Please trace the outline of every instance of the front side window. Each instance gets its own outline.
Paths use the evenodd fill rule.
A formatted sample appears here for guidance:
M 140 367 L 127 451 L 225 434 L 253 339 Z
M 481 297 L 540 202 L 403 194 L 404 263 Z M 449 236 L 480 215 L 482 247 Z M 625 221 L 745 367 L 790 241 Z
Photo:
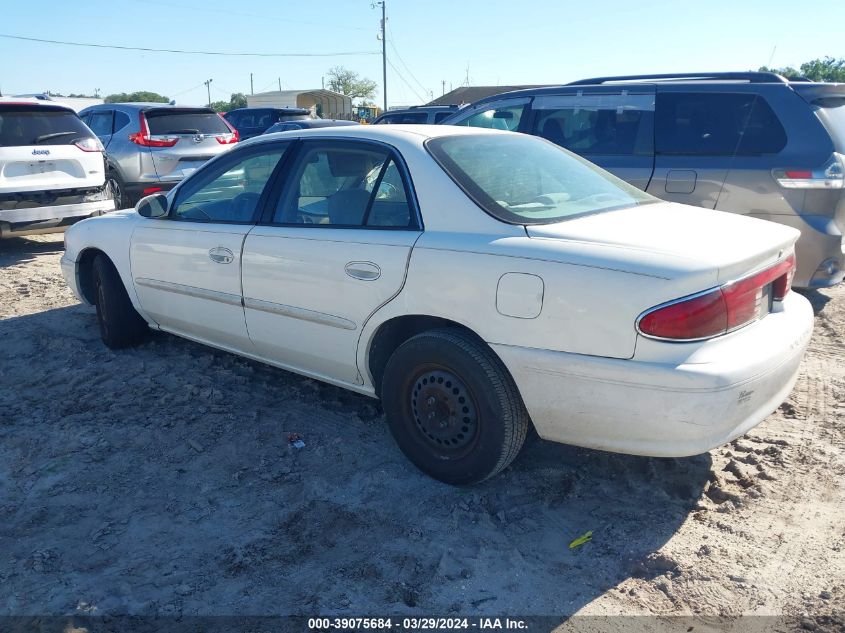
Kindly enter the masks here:
M 501 103 L 498 105 L 492 104 L 488 107 L 481 109 L 468 117 L 454 123 L 456 125 L 513 131 L 518 128 L 527 103 L 527 99 L 525 103 L 515 104 L 511 102 Z
M 437 162 L 474 202 L 497 219 L 514 224 L 543 224 L 561 221 L 573 216 L 633 206 L 658 200 L 583 159 L 551 143 L 533 136 L 498 134 L 473 135 L 445 136 L 428 140 L 425 145 Z
M 409 228 L 412 223 L 412 214 L 404 182 L 395 160 L 388 150 L 374 146 L 351 143 L 332 143 L 306 146 L 293 170 L 285 193 L 281 196 L 273 219 L 274 223 L 299 225 L 356 227 Z
M 173 219 L 207 222 L 248 223 L 254 221 L 258 208 L 258 202 L 275 168 L 284 155 L 287 145 L 273 145 L 273 148 L 259 153 L 251 153 L 233 164 L 229 161 L 215 169 L 211 166 L 212 172 L 204 178 L 201 171 L 180 189 L 170 214 Z
M 532 107 L 536 112 L 533 133 L 581 155 L 650 155 L 653 151 L 653 121 L 654 95 L 591 95 L 577 96 L 562 95 L 537 98 Z
M 779 152 L 786 145 L 786 134 L 779 120 L 766 101 L 756 94 L 730 93 L 659 93 L 657 97 L 656 130 L 656 153 L 670 155 L 697 155 L 720 156 L 769 154 Z

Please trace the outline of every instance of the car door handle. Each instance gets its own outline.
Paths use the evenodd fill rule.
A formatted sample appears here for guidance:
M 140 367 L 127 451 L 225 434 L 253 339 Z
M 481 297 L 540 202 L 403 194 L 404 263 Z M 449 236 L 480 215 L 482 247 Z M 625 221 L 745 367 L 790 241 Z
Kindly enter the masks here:
M 345 267 L 346 274 L 351 277 L 359 280 L 372 281 L 378 279 L 381 274 L 381 270 L 377 265 L 371 262 L 364 262 L 357 261 L 347 263 Z
M 234 259 L 234 253 L 230 249 L 223 247 L 216 247 L 209 250 L 208 252 L 210 259 L 216 263 L 225 264 L 231 263 Z

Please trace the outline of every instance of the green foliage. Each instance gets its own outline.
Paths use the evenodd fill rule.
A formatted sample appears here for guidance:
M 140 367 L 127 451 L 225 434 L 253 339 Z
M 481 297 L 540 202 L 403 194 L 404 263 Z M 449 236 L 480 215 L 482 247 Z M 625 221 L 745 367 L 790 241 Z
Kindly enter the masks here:
M 247 101 L 245 95 L 242 93 L 232 93 L 229 101 L 216 101 L 211 104 L 211 107 L 217 112 L 227 112 L 234 109 L 239 108 L 247 107 Z
M 109 95 L 104 98 L 106 103 L 146 102 L 161 103 L 167 103 L 171 100 L 167 97 L 154 92 L 144 91 L 129 93 L 118 93 Z
M 337 66 L 330 69 L 327 74 L 328 76 L 327 88 L 335 92 L 354 98 L 369 100 L 374 99 L 377 86 L 376 82 L 370 79 L 360 77 L 359 73 L 353 71 L 341 66 Z
M 845 58 L 838 59 L 827 56 L 822 59 L 816 59 L 803 63 L 798 70 L 790 66 L 779 68 L 760 67 L 759 70 L 765 72 L 774 72 L 788 78 L 800 77 L 804 77 L 813 81 L 822 82 L 845 82 Z

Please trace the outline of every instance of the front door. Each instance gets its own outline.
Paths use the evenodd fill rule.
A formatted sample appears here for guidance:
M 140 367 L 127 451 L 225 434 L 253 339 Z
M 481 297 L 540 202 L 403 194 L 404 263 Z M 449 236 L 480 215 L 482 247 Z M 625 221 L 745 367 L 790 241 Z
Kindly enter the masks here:
M 242 304 L 241 283 L 241 256 L 245 236 L 253 227 L 261 209 L 268 184 L 289 143 L 256 146 L 252 152 L 242 152 L 216 161 L 176 190 L 167 217 L 147 220 L 138 225 L 132 236 L 130 251 L 132 276 L 141 306 L 163 329 L 194 339 L 229 349 L 251 351 L 251 343 L 247 334 Z
M 358 141 L 303 141 L 275 208 L 246 238 L 243 259 L 243 290 L 247 327 L 258 353 L 278 364 L 308 374 L 340 382 L 362 384 L 356 362 L 358 339 L 368 317 L 402 289 L 412 247 L 420 234 L 419 212 L 409 192 L 407 173 L 398 154 L 382 145 Z

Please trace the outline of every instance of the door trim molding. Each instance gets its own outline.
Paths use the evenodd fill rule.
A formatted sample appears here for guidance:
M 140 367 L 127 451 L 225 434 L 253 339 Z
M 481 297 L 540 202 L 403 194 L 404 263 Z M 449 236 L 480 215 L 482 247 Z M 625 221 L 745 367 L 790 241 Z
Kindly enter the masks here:
M 244 300 L 244 307 L 273 314 L 284 316 L 346 330 L 354 330 L 358 328 L 355 323 L 345 318 L 333 315 L 298 307 L 281 304 L 245 297 Z
M 242 298 L 238 295 L 205 289 L 186 285 L 145 278 L 136 278 L 135 282 L 137 285 L 163 291 L 223 303 L 228 305 L 243 306 Z

